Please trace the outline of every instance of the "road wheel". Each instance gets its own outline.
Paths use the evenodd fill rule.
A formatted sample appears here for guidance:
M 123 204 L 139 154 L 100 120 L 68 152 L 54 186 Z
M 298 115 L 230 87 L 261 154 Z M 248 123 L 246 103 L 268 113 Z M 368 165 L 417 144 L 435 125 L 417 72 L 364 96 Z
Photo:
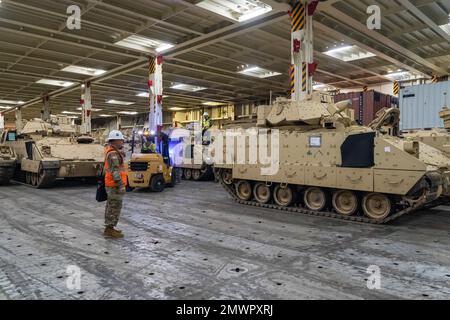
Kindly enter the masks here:
M 291 187 L 289 186 L 285 186 L 277 185 L 274 190 L 274 199 L 277 204 L 285 207 L 289 206 L 293 203 L 294 199 L 294 193 Z
M 387 217 L 391 211 L 392 205 L 391 207 L 391 202 L 388 196 L 384 194 L 378 193 L 370 193 L 365 195 L 362 202 L 362 207 L 365 215 L 370 218 L 374 219 L 379 220 L 383 219 Z
M 236 189 L 237 195 L 241 200 L 248 201 L 251 197 L 252 193 L 252 189 L 251 185 L 248 181 L 244 180 L 240 180 L 236 185 Z
M 192 173 L 191 169 L 184 169 L 183 174 L 183 175 L 186 180 L 190 180 L 192 177 Z
M 224 170 L 221 175 L 222 177 L 223 182 L 228 185 L 231 185 L 233 183 L 232 174 L 230 170 Z
M 271 192 L 270 187 L 265 184 L 267 183 L 260 182 L 254 185 L 253 192 L 254 196 L 257 202 L 262 203 L 260 204 L 265 204 L 269 202 L 271 198 Z
M 306 190 L 304 194 L 304 202 L 307 208 L 314 211 L 320 211 L 324 209 L 326 207 L 327 203 L 327 196 L 325 192 L 325 191 L 320 188 L 316 187 L 311 187 L 307 189 Z
M 348 216 L 355 214 L 358 208 L 358 198 L 354 192 L 346 190 L 339 190 L 334 192 L 332 198 L 332 204 L 337 213 Z
M 201 175 L 201 171 L 197 169 L 193 169 L 195 170 L 192 170 L 192 178 L 195 182 L 196 181 L 200 180 Z

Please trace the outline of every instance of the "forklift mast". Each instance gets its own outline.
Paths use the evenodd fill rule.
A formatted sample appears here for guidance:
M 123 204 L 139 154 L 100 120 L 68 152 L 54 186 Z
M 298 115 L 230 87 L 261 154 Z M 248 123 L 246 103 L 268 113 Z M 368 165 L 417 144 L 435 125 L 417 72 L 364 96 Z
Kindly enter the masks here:
M 168 135 L 160 131 L 159 133 L 160 137 L 158 140 L 159 144 L 159 149 L 162 156 L 165 164 L 169 166 L 171 165 L 171 161 L 169 152 L 169 148 L 170 140 Z

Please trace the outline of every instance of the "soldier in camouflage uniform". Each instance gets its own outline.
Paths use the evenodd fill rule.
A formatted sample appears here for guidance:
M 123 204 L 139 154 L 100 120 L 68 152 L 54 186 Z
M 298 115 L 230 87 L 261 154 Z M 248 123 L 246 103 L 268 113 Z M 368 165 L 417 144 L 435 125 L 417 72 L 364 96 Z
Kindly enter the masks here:
M 104 235 L 108 237 L 119 238 L 123 238 L 123 233 L 119 230 L 115 229 L 118 223 L 122 207 L 123 197 L 126 191 L 127 179 L 124 161 L 125 155 L 123 151 L 124 140 L 121 131 L 112 131 L 107 139 L 109 144 L 105 151 L 105 184 L 108 197 L 105 212 L 105 227 Z

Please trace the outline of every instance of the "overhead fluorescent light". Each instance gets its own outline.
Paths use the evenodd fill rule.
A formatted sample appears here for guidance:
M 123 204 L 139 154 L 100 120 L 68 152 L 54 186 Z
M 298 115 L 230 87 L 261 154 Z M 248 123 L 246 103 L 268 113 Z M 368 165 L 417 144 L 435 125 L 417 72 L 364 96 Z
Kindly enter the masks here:
M 329 50 L 325 52 L 323 52 L 324 54 L 335 58 L 345 62 L 353 61 L 367 58 L 377 56 L 371 52 L 362 49 L 355 45 L 351 45 L 349 46 L 344 46 Z
M 440 28 L 449 35 L 450 35 L 450 24 L 446 24 L 448 25 L 441 25 Z
M 91 111 L 94 112 L 98 112 L 104 110 L 102 109 L 91 108 Z M 78 107 L 80 108 L 77 108 L 77 110 L 82 111 L 82 107 Z
M 61 71 L 67 72 L 80 74 L 94 76 L 102 75 L 103 74 L 107 72 L 104 70 L 92 68 L 77 66 L 73 65 L 63 68 Z
M 135 111 L 120 111 L 116 113 L 118 113 L 119 114 L 132 115 L 136 115 L 139 113 Z
M 173 47 L 174 47 L 174 45 L 166 43 L 165 44 L 161 44 L 160 46 L 156 48 L 157 53 L 165 51 Z
M 7 106 L 0 106 L 0 109 L 10 109 L 13 107 Z
M 148 98 L 149 96 L 149 92 L 141 92 L 136 95 L 136 96 L 140 97 L 144 97 Z
M 189 85 L 190 84 L 177 84 L 170 87 L 173 89 L 182 90 L 186 91 L 195 92 L 207 89 L 205 87 Z
M 112 99 L 105 102 L 109 104 L 122 105 L 131 105 L 135 104 L 134 102 L 122 101 Z
M 317 90 L 327 88 L 327 85 L 326 85 L 322 83 L 318 83 L 313 85 L 313 90 Z
M 144 97 L 149 98 L 149 92 L 141 92 L 136 95 L 136 96 L 140 97 Z M 167 98 L 170 96 L 166 95 L 163 95 L 163 98 Z
M 153 53 L 154 51 L 159 52 L 163 52 L 175 46 L 169 43 L 158 40 L 145 37 L 136 35 L 132 35 L 128 37 L 115 43 L 115 45 L 119 46 L 133 49 L 149 53 Z
M 36 82 L 36 83 L 41 84 L 56 86 L 63 87 L 69 87 L 75 84 L 73 83 L 75 82 L 63 81 L 56 80 L 50 79 L 42 79 L 37 81 Z
M 16 105 L 24 104 L 24 102 L 23 101 L 19 101 L 5 100 L 0 100 L 0 104 Z
M 112 117 L 115 115 L 101 114 L 97 116 L 104 117 Z
M 202 103 L 203 105 L 210 106 L 217 106 L 224 105 L 224 103 L 218 102 L 209 101 L 207 102 Z
M 67 111 L 63 111 L 62 114 L 69 115 L 81 115 L 81 113 L 77 112 Z
M 440 26 L 440 28 L 446 32 L 446 33 L 450 35 L 450 13 L 449 16 L 449 22 L 446 24 Z
M 407 71 L 402 71 L 400 72 L 392 72 L 385 75 L 385 77 L 389 78 L 393 80 L 407 80 L 415 78 L 415 76 L 409 72 Z
M 195 4 L 202 8 L 236 21 L 241 22 L 251 19 L 264 14 L 268 12 L 272 11 L 272 7 L 262 1 L 256 0 L 237 1 L 235 0 L 205 0 Z
M 243 70 L 238 72 L 238 73 L 243 74 L 254 77 L 261 78 L 266 78 L 281 75 L 281 73 L 275 72 L 270 70 L 255 66 L 251 67 L 249 67 Z
M 171 107 L 173 108 L 169 108 L 169 110 L 174 111 L 178 111 L 185 110 L 185 108 L 177 107 Z
M 342 46 L 344 47 L 340 47 L 333 49 L 332 49 L 324 53 L 327 54 L 343 52 L 350 50 L 354 47 L 352 46 Z

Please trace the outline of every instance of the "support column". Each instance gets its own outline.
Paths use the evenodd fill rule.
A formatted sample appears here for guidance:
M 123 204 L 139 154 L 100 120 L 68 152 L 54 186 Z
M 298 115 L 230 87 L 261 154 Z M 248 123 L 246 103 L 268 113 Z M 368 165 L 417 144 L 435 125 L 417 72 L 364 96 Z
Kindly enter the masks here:
M 46 121 L 50 121 L 50 98 L 47 94 L 45 95 L 44 95 L 42 99 L 43 101 L 43 107 L 42 116 L 42 120 Z
M 400 86 L 398 82 L 396 81 L 394 81 L 393 86 L 393 93 L 395 96 L 399 96 L 400 90 Z
M 115 129 L 120 131 L 122 126 L 121 125 L 121 116 L 119 115 L 117 115 L 116 123 L 116 127 L 118 127 Z
M 317 67 L 313 57 L 313 16 L 319 2 L 314 0 L 312 1 L 299 1 L 293 4 L 290 14 L 291 21 L 292 43 L 292 54 L 291 63 L 293 67 L 293 71 L 290 76 L 291 92 L 291 100 L 296 101 L 302 101 L 308 98 L 313 93 L 313 75 Z
M 82 111 L 82 116 L 81 133 L 90 135 L 91 133 L 91 120 L 92 114 L 91 85 L 92 84 L 88 81 L 81 86 L 81 98 L 80 102 Z
M 15 111 L 15 118 L 16 132 L 20 134 L 23 128 L 22 117 L 21 109 L 19 108 L 18 107 Z
M 3 113 L 0 113 L 0 133 L 4 130 L 5 124 L 5 119 Z
M 149 102 L 150 106 L 149 117 L 149 130 L 152 134 L 156 134 L 158 132 L 162 129 L 162 106 L 163 86 L 162 71 L 163 57 L 159 56 L 155 58 L 151 57 L 149 59 L 149 78 L 148 82 L 149 94 Z M 155 138 L 155 142 L 158 149 L 159 143 Z

